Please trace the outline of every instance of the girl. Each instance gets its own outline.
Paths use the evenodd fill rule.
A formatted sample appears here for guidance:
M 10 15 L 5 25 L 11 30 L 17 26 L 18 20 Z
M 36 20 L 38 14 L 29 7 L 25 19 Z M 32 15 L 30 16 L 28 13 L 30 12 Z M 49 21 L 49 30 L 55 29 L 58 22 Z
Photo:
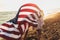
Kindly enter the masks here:
M 43 24 L 43 18 L 42 14 L 43 14 L 42 10 L 35 4 L 29 3 L 22 5 L 19 10 L 15 18 L 12 19 L 8 21 L 7 22 L 0 25 L 0 37 L 4 38 L 6 40 L 21 40 L 21 38 L 24 32 L 25 33 L 27 31 L 30 26 L 37 27 L 35 28 L 40 29 L 40 26 L 44 25 Z

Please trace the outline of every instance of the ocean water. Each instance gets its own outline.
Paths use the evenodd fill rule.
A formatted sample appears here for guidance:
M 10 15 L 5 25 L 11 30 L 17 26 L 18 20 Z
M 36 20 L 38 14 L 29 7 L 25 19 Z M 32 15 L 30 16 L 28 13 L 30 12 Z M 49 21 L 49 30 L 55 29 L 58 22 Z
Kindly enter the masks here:
M 8 12 L 0 12 L 0 24 L 4 23 L 4 22 L 8 21 L 16 16 L 17 12 L 15 11 L 10 11 Z

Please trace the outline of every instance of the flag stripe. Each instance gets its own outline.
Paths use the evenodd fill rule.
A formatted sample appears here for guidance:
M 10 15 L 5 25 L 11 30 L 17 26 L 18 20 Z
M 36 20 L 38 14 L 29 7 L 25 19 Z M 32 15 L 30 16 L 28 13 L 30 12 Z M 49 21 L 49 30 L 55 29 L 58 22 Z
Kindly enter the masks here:
M 40 11 L 36 8 L 31 6 L 26 6 L 22 8 L 21 7 L 21 11 L 23 9 L 32 9 L 38 12 Z
M 18 18 L 18 22 L 21 21 L 19 22 L 23 21 L 27 21 L 28 23 L 37 24 L 38 24 L 38 23 L 33 22 L 26 18 Z
M 14 27 L 15 26 L 5 23 L 3 23 L 2 26 L 10 27 Z
M 25 29 L 25 25 L 23 24 L 22 23 L 21 27 L 24 33 Z
M 27 16 L 30 20 L 34 21 L 38 21 L 36 19 L 36 17 L 38 17 L 36 14 L 27 12 L 20 12 L 20 14 L 18 16 L 19 19 L 21 15 L 22 16 L 22 15 L 26 17 L 27 19 Z M 33 16 L 32 17 L 32 15 L 33 15 Z M 37 16 L 34 16 L 35 15 Z M 22 17 L 22 18 L 23 18 L 24 17 Z
M 33 13 L 36 14 L 38 17 L 37 11 L 30 9 L 23 9 L 19 11 L 22 12 L 32 12 L 33 15 Z
M 31 6 L 36 8 L 41 11 L 41 9 L 35 4 L 27 3 L 29 4 L 25 4 L 21 6 L 21 8 L 27 6 L 31 7 L 29 6 Z
M 19 32 L 19 30 L 13 27 L 10 28 L 5 26 L 0 26 L 0 29 L 3 29 L 9 31 L 14 31 Z
M 19 35 L 19 32 L 13 31 L 8 31 L 0 28 L 0 31 L 3 30 L 3 32 L 12 33 L 18 35 Z
M 5 32 L 1 31 L 0 34 L 10 37 L 17 39 L 17 38 L 21 37 L 21 35 L 17 35 Z

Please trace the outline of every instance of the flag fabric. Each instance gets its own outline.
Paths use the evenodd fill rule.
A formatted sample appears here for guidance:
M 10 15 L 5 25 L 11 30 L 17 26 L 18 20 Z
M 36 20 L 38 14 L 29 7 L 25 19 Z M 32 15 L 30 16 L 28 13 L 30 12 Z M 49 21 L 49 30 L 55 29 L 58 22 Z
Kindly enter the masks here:
M 39 7 L 35 4 L 29 3 L 22 5 L 19 10 L 15 18 L 12 19 L 8 21 L 7 22 L 0 25 L 0 37 L 2 37 L 6 39 L 7 40 L 20 40 L 20 39 L 24 32 L 26 32 L 30 26 L 37 27 L 38 27 L 39 21 L 40 20 L 41 20 L 43 19 L 39 19 L 41 18 L 41 12 L 39 11 L 41 11 Z M 43 21 L 40 23 L 42 24 Z

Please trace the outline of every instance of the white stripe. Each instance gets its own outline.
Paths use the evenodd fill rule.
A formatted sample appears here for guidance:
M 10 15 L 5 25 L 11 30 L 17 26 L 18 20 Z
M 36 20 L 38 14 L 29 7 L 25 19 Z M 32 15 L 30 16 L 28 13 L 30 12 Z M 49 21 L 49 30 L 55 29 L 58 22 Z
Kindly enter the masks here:
M 21 33 L 20 35 L 17 35 L 5 32 L 1 31 L 1 28 L 0 30 L 0 34 L 3 35 L 13 38 L 17 39 L 17 38 L 21 37 Z
M 25 14 L 28 15 L 32 14 L 32 12 L 20 12 L 19 15 Z
M 15 28 L 18 28 L 18 24 L 13 24 Z
M 26 26 L 25 33 L 28 29 L 28 25 L 29 27 L 28 23 L 26 23 Z
M 26 21 L 33 24 L 39 24 L 37 23 L 33 22 L 26 18 L 18 18 L 18 21 Z
M 37 11 L 37 13 L 40 17 L 40 12 L 39 14 L 40 10 L 39 11 L 36 7 L 30 6 L 24 6 L 26 7 L 22 7 L 21 10 L 24 9 L 31 9 Z
M 1 28 L 8 31 L 12 31 L 19 32 L 19 30 L 13 27 L 10 28 L 5 26 L 0 25 L 0 29 Z
M 33 14 L 35 13 L 25 12 L 20 12 L 19 15 L 26 15 L 32 20 L 37 21 L 36 19 L 32 19 L 34 18 L 29 14 Z M 36 16 L 35 15 L 35 17 L 36 17 Z
M 10 22 L 5 22 L 5 24 L 12 25 L 14 23 Z
M 25 28 L 24 24 L 22 24 L 21 27 L 24 33 Z

